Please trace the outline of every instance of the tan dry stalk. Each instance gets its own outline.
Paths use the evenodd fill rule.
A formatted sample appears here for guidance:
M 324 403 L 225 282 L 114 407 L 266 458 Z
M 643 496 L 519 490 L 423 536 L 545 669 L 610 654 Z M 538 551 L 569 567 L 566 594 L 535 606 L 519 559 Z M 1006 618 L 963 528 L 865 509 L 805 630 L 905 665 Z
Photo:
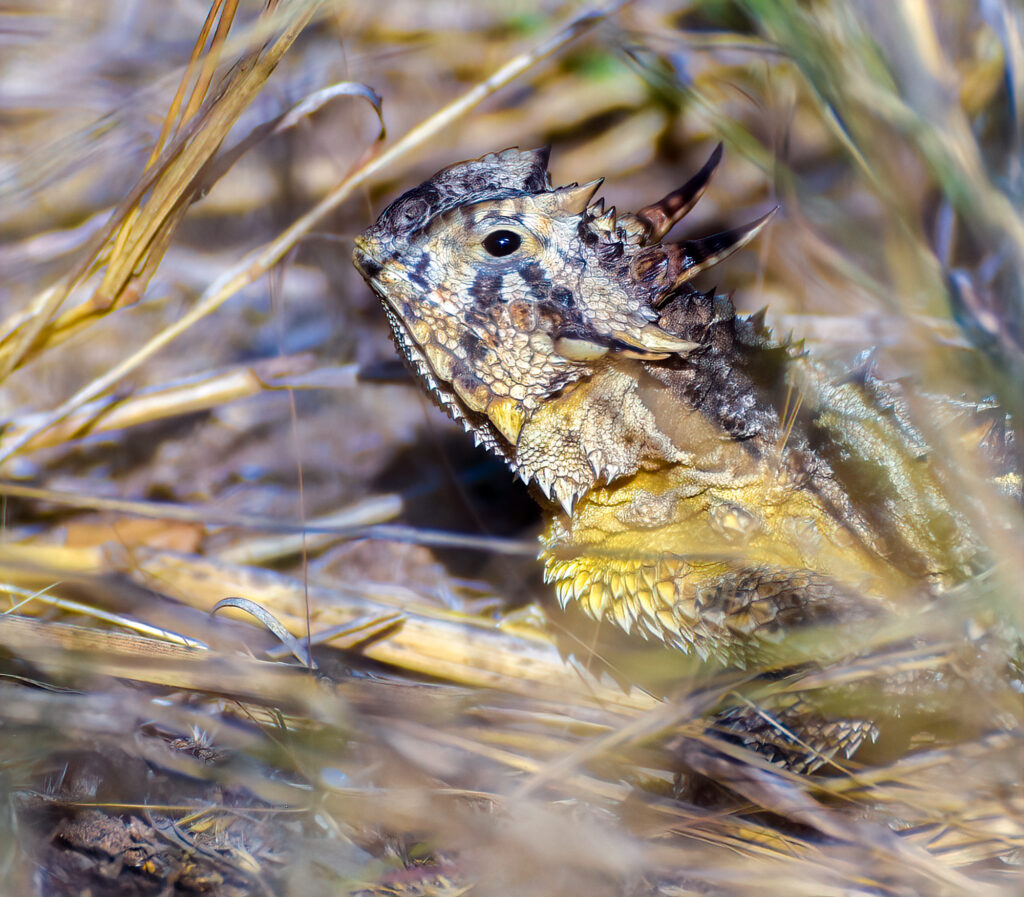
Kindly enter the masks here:
M 370 159 L 342 181 L 314 207 L 273 240 L 253 252 L 218 278 L 185 315 L 150 339 L 145 345 L 75 394 L 35 426 L 7 444 L 0 452 L 0 464 L 20 451 L 40 434 L 62 420 L 82 405 L 100 395 L 195 324 L 217 310 L 238 291 L 262 276 L 283 257 L 329 213 L 348 198 L 353 191 L 400 158 L 442 131 L 505 85 L 618 10 L 625 2 L 617 2 L 599 11 L 591 11 L 575 19 L 537 47 L 510 60 L 488 78 L 419 124 L 387 149 Z M 261 83 L 247 80 L 229 92 L 239 94 L 237 113 L 250 101 Z M 133 269 L 121 264 L 116 275 L 107 274 L 108 289 L 126 284 Z M 149 227 L 133 243 L 136 260 L 155 235 L 156 227 Z M 274 47 L 280 51 L 273 59 L 274 64 L 301 28 L 292 27 Z M 178 163 L 167 180 L 176 182 L 179 191 L 188 184 L 180 181 L 186 169 Z M 169 190 L 162 194 L 169 215 L 182 193 Z M 254 64 L 265 80 L 270 71 L 262 73 L 269 56 Z M 218 122 L 225 125 L 226 119 L 218 114 Z M 13 366 L 8 356 L 8 369 Z

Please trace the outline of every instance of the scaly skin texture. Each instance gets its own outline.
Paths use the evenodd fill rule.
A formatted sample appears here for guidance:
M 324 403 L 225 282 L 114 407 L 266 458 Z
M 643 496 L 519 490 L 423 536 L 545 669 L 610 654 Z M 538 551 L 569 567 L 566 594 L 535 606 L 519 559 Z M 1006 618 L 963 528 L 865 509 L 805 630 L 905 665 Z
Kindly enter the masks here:
M 692 289 L 690 279 L 751 239 L 769 215 L 745 228 L 671 245 L 661 239 L 698 199 L 722 153 L 720 146 L 704 169 L 679 190 L 635 214 L 618 216 L 592 199 L 600 183 L 551 188 L 545 151 L 510 150 L 451 166 L 397 199 L 356 242 L 355 264 L 382 300 L 399 347 L 441 407 L 538 491 L 549 515 L 541 549 L 546 575 L 562 605 L 575 601 L 587 614 L 706 658 L 737 665 L 778 661 L 790 636 L 818 625 L 870 625 L 895 607 L 922 606 L 987 564 L 973 525 L 971 499 L 953 497 L 898 388 L 872 376 L 869 357 L 841 374 L 808 357 L 798 346 L 775 344 L 758 316 L 739 318 L 728 298 Z M 867 723 L 817 721 L 819 747 L 852 751 L 872 728 Z M 733 729 L 750 733 L 758 721 L 733 714 Z M 978 407 L 964 406 L 963 416 L 983 416 Z M 1010 489 L 1020 481 L 999 469 Z

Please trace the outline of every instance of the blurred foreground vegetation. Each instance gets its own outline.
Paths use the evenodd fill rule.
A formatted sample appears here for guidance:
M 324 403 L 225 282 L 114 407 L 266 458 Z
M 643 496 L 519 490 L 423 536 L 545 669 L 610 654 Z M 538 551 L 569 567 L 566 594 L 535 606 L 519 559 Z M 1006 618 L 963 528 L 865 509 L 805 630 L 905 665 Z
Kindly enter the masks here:
M 555 183 L 607 177 L 602 195 L 622 209 L 639 208 L 685 180 L 722 139 L 727 158 L 685 228 L 698 235 L 741 223 L 779 202 L 782 213 L 759 241 L 715 273 L 743 311 L 768 306 L 768 324 L 844 359 L 875 345 L 880 372 L 958 397 L 991 398 L 1020 419 L 1024 290 L 1024 12 L 1015 0 L 852 2 L 485 2 L 163 3 L 41 0 L 0 10 L 0 601 L 0 892 L 6 894 L 872 894 L 1018 895 L 1024 820 L 1020 694 L 996 682 L 961 712 L 983 736 L 915 737 L 906 751 L 798 780 L 736 749 L 742 777 L 688 783 L 665 744 L 705 744 L 704 718 L 736 680 L 555 613 L 534 566 L 537 513 L 523 489 L 432 408 L 398 363 L 377 303 L 350 264 L 351 242 L 391 198 L 451 162 L 509 146 L 551 145 Z M 991 546 L 1001 563 L 948 613 L 948 631 L 962 629 L 979 603 L 1020 628 L 1021 527 Z M 944 648 L 928 642 L 905 666 L 926 665 Z

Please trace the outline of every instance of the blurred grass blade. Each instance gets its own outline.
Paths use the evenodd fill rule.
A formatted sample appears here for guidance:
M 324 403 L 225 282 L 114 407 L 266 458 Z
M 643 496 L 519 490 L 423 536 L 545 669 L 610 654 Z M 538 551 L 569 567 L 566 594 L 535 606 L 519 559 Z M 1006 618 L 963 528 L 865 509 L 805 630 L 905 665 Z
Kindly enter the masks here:
M 211 608 L 210 612 L 213 616 L 222 610 L 229 608 L 240 610 L 251 615 L 261 622 L 265 628 L 281 641 L 303 665 L 312 670 L 316 670 L 316 665 L 306 645 L 294 636 L 274 617 L 272 613 L 258 603 L 244 597 L 229 597 L 218 602 Z
M 0 448 L 0 464 L 42 432 L 103 392 L 202 319 L 218 309 L 237 292 L 263 275 L 321 220 L 371 178 L 478 106 L 482 101 L 539 62 L 615 12 L 625 1 L 621 0 L 601 10 L 585 12 L 535 48 L 512 59 L 483 81 L 408 132 L 390 147 L 368 161 L 341 182 L 324 199 L 272 241 L 253 252 L 211 284 L 198 301 L 183 317 L 150 339 L 148 343 L 72 396 L 37 426 Z M 163 188 L 159 194 L 168 214 L 182 212 L 174 200 L 189 183 L 180 183 L 187 170 L 205 146 L 207 159 L 217 147 L 210 145 L 219 132 L 221 140 L 230 124 L 255 94 L 283 52 L 298 35 L 310 12 L 284 34 L 265 56 L 248 61 L 249 68 L 235 78 L 233 89 L 223 95 L 227 110 L 214 103 L 209 113 L 215 121 L 198 151 L 192 143 L 182 149 L 181 157 L 168 160 L 169 173 L 161 182 Z M 96 297 L 112 296 L 127 285 L 133 270 L 120 259 L 115 270 L 109 267 Z M 158 231 L 158 225 L 149 217 L 125 252 L 136 260 Z M 7 371 L 16 363 L 6 356 Z
M 34 318 L 22 325 L 7 344 L 0 346 L 0 382 L 31 355 L 49 344 L 49 334 L 80 327 L 88 320 L 103 316 L 119 306 L 139 300 L 169 244 L 176 229 L 202 184 L 202 173 L 243 111 L 251 104 L 282 57 L 311 18 L 316 6 L 301 2 L 283 33 L 269 45 L 250 52 L 232 68 L 214 96 L 191 115 L 160 158 L 147 168 L 135 189 L 113 216 L 97 247 L 74 275 L 50 290 L 37 302 Z M 91 298 L 57 322 L 49 321 L 79 280 L 92 269 L 103 266 L 103 276 Z

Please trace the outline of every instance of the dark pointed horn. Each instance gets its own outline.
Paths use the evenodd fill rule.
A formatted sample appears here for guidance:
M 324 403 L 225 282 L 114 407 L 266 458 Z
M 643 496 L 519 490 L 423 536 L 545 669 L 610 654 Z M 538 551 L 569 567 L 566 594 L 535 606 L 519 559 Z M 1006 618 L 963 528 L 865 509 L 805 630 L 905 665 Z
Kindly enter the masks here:
M 522 152 L 522 158 L 530 160 L 534 176 L 525 180 L 525 189 L 532 191 L 536 189 L 543 189 L 550 186 L 550 178 L 548 170 L 549 159 L 552 145 L 548 144 L 540 147 Z
M 648 226 L 648 235 L 645 242 L 659 242 L 675 224 L 690 211 L 702 195 L 723 155 L 723 145 L 720 141 L 700 171 L 679 188 L 652 205 L 645 207 L 636 213 L 638 218 Z
M 776 207 L 765 215 L 746 225 L 696 240 L 685 241 L 675 244 L 663 244 L 652 246 L 640 251 L 633 263 L 633 273 L 635 278 L 649 285 L 661 295 L 652 302 L 656 308 L 670 296 L 675 288 L 721 261 L 744 246 L 755 237 L 777 211 Z
M 757 236 L 780 208 L 776 206 L 764 215 L 745 225 L 692 241 L 684 241 L 677 245 L 693 260 L 692 266 L 686 270 L 686 280 L 715 265 L 743 247 Z

